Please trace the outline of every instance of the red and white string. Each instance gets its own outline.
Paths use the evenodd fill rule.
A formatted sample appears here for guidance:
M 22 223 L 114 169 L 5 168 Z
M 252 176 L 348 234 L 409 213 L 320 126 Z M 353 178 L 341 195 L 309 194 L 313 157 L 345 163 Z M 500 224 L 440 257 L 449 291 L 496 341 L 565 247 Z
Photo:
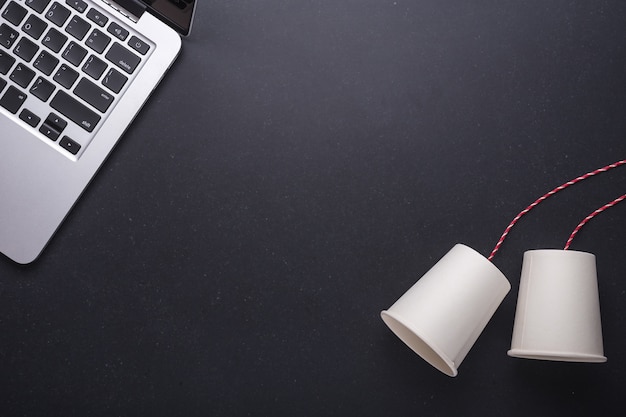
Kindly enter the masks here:
M 512 228 L 520 219 L 522 217 L 539 204 L 548 198 L 561 191 L 579 182 L 601 173 L 605 172 L 622 165 L 626 164 L 626 160 L 621 160 L 616 162 L 592 171 L 577 177 L 553 189 L 536 200 L 517 215 L 506 228 L 488 258 L 488 260 L 492 260 L 496 253 L 499 249 Z M 618 198 L 612 202 L 600 208 L 598 213 L 594 212 L 587 217 L 591 216 L 589 219 L 583 220 L 572 234 L 571 239 L 577 233 L 584 224 L 603 211 L 623 200 Z
M 568 250 L 573 240 L 576 235 L 585 224 L 592 219 L 597 215 L 605 211 L 605 210 L 614 206 L 620 202 L 626 199 L 626 193 L 594 211 L 586 217 L 578 224 L 569 237 L 563 250 Z

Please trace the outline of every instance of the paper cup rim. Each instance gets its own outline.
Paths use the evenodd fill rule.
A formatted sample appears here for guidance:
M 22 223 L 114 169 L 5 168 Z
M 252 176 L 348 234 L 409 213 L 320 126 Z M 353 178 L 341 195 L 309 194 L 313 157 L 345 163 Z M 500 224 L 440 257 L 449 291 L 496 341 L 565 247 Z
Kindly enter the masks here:
M 451 360 L 447 354 L 427 337 L 423 336 L 419 330 L 408 324 L 400 317 L 396 314 L 388 310 L 381 311 L 381 317 L 390 330 L 410 348 L 428 363 L 440 371 L 449 376 L 454 377 L 458 375 L 458 370 L 453 360 Z M 415 341 L 427 348 L 427 352 L 418 350 Z M 437 357 L 433 358 L 425 353 L 431 353 Z M 405 331 L 411 334 L 410 335 L 404 332 Z
M 536 350 L 520 349 L 512 349 L 507 352 L 508 356 L 512 357 L 530 359 L 570 362 L 585 362 L 602 363 L 607 361 L 607 357 L 602 355 L 559 351 Z

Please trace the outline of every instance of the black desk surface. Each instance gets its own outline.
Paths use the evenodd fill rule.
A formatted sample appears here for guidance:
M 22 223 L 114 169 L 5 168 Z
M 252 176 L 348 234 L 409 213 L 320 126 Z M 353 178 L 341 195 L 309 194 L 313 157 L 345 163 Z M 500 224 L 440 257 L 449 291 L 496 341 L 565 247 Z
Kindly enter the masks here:
M 193 32 L 180 57 L 39 260 L 26 268 L 0 258 L 0 414 L 4 416 L 283 416 L 605 415 L 622 404 L 626 375 L 626 282 L 625 271 L 626 205 L 614 207 L 588 224 L 571 247 L 597 255 L 606 364 L 569 364 L 508 358 L 523 251 L 530 249 L 561 248 L 574 226 L 596 207 L 624 193 L 626 167 L 589 179 L 549 200 L 519 222 L 494 260 L 514 287 L 461 366 L 458 378 L 447 377 L 425 363 L 388 330 L 378 316 L 458 241 L 487 255 L 510 220 L 529 203 L 561 182 L 626 156 L 626 3 L 619 1 L 252 0 L 226 1 L 201 0 Z

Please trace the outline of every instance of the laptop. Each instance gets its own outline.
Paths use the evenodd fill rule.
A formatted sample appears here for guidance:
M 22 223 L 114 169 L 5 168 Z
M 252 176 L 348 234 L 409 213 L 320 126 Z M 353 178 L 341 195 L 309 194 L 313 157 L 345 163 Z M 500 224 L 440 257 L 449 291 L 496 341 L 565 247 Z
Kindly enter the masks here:
M 178 55 L 181 48 L 181 37 L 190 34 L 196 0 L 0 0 L 0 252 L 21 265 L 30 263 L 38 257 L 92 178 Z

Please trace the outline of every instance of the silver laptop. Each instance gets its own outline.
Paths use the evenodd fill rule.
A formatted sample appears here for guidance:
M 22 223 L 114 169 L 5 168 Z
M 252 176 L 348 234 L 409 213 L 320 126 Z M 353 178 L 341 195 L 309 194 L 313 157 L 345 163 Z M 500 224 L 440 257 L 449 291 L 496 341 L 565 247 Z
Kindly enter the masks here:
M 190 0 L 0 0 L 0 252 L 19 263 L 29 263 L 37 258 L 105 159 L 177 56 L 181 47 L 181 36 L 189 34 L 196 2 Z

